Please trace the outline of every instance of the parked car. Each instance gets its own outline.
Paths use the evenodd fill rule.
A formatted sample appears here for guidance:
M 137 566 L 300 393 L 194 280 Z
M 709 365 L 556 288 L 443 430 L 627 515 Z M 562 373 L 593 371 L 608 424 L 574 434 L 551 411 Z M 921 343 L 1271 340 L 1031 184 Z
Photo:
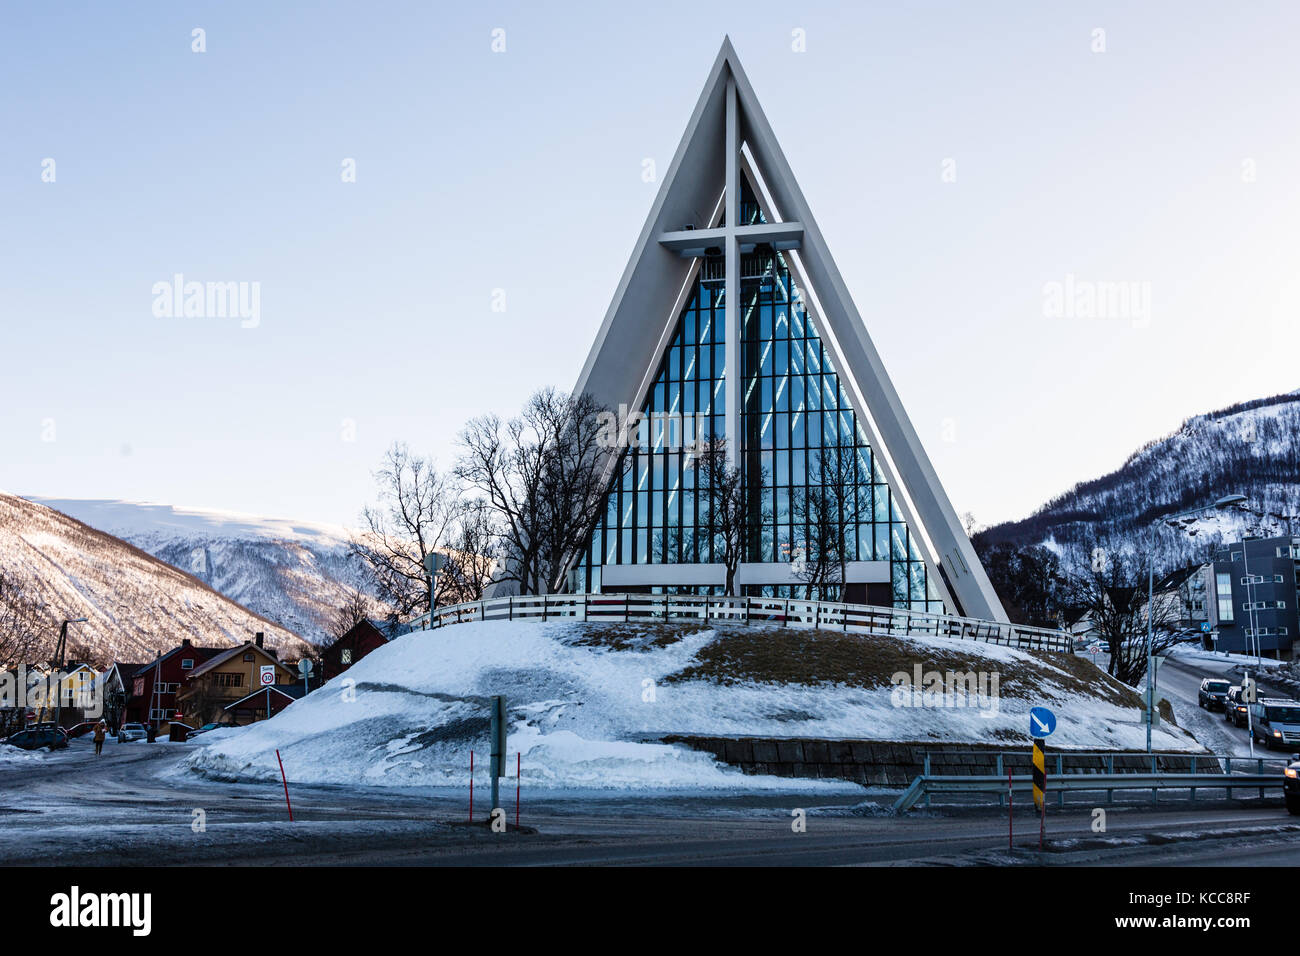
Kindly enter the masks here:
M 1225 720 L 1238 727 L 1246 726 L 1247 721 L 1247 705 L 1242 698 L 1242 688 L 1239 684 L 1230 687 L 1226 697 L 1224 710 Z
M 196 735 L 205 733 L 218 728 L 223 725 L 215 723 L 207 723 L 198 728 L 193 730 L 190 734 L 191 738 Z
M 1210 710 L 1225 709 L 1227 696 L 1232 685 L 1227 680 L 1206 678 L 1202 680 L 1198 693 L 1198 703 L 1201 708 Z
M 1269 750 L 1284 745 L 1300 745 L 1300 701 L 1277 698 L 1267 698 L 1250 705 L 1252 722 L 1251 733 L 1253 739 L 1264 743 Z
M 1300 815 L 1300 754 L 1293 754 L 1284 770 L 1284 796 L 1288 812 L 1293 815 Z
M 137 723 L 127 723 L 122 725 L 118 733 L 118 739 L 119 743 L 142 740 L 148 739 L 148 730 L 143 724 Z
M 26 750 L 34 750 L 45 747 L 51 750 L 66 748 L 68 744 L 67 732 L 62 729 L 51 726 L 42 726 L 26 729 L 18 732 L 5 739 L 4 743 Z
M 67 730 L 67 733 L 70 739 L 75 739 L 92 732 L 99 723 L 98 719 L 93 721 L 84 721 L 77 724 Z

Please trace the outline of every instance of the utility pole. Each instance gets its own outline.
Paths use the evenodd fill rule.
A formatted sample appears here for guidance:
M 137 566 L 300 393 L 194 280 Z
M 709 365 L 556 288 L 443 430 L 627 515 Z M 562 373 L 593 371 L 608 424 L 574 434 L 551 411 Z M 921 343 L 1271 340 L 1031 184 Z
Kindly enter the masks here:
M 57 732 L 61 719 L 61 704 L 62 700 L 67 637 L 69 624 L 86 622 L 87 618 L 83 617 L 76 619 L 64 619 L 61 625 L 59 638 L 56 649 L 56 664 L 54 676 L 54 691 L 56 699 L 55 714 L 55 728 Z
M 1149 754 L 1152 750 L 1152 737 L 1153 715 L 1156 703 L 1155 698 L 1154 662 L 1153 646 L 1154 642 L 1153 627 L 1154 610 L 1153 597 L 1153 579 L 1156 543 L 1156 531 L 1159 525 L 1153 525 L 1149 555 L 1149 581 L 1147 612 L 1148 624 L 1147 658 L 1146 749 Z M 1180 519 L 1198 516 L 1213 509 L 1220 510 L 1233 506 L 1242 505 L 1247 501 L 1246 495 L 1232 494 L 1220 498 L 1211 505 L 1191 509 L 1166 517 L 1163 523 L 1173 526 Z

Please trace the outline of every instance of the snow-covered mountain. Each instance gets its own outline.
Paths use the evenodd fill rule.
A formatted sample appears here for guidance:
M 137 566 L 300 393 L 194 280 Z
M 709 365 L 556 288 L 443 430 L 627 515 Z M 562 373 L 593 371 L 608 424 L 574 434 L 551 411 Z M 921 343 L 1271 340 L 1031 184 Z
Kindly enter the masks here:
M 981 543 L 1046 544 L 1062 550 L 1095 545 L 1149 549 L 1152 527 L 1156 527 L 1158 563 L 1166 568 L 1206 560 L 1212 546 L 1249 534 L 1267 536 L 1300 532 L 1300 391 L 1243 403 L 1187 419 L 1177 430 L 1138 449 L 1118 470 L 1078 485 L 1049 502 L 1026 519 L 993 526 L 980 533 Z M 1169 528 L 1160 520 L 1165 516 L 1209 503 L 1229 494 L 1247 495 L 1249 508 L 1213 512 L 1188 524 L 1185 531 Z
M 349 531 L 343 527 L 211 510 L 180 508 L 173 505 L 112 500 L 29 498 L 115 536 L 201 580 L 225 596 L 317 645 L 329 641 L 329 623 L 352 589 L 370 592 L 361 561 L 349 553 Z
M 187 638 L 203 646 L 236 646 L 263 631 L 267 644 L 291 660 L 307 647 L 293 632 L 261 617 L 220 594 L 201 581 L 119 539 L 43 505 L 0 492 L 0 574 L 27 597 L 42 605 L 50 640 L 35 655 L 41 660 L 51 653 L 62 619 L 88 618 L 72 627 L 69 641 L 88 648 L 94 661 L 150 660 L 156 651 L 169 649 Z

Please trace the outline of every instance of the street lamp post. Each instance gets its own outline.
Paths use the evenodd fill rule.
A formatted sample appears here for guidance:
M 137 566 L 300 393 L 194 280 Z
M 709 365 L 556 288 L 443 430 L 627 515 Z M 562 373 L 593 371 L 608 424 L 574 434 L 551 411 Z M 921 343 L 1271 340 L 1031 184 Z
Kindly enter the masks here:
M 1155 696 L 1153 638 L 1154 599 L 1153 595 L 1154 571 L 1157 525 L 1153 525 L 1148 571 L 1149 581 L 1147 613 L 1148 621 L 1147 676 L 1146 750 L 1149 754 L 1152 750 L 1153 713 L 1155 706 Z M 1183 518 L 1193 517 L 1213 509 L 1219 510 L 1243 503 L 1248 499 L 1243 495 L 1234 494 L 1222 497 L 1210 505 L 1192 509 L 1168 516 L 1164 520 L 1164 524 L 1171 524 Z
M 69 623 L 85 623 L 88 619 L 83 617 L 76 619 L 66 619 L 61 623 L 60 635 L 56 649 L 55 692 L 56 701 L 55 716 L 55 730 L 56 734 L 61 722 L 61 705 L 63 693 L 63 672 L 65 664 L 66 646 Z

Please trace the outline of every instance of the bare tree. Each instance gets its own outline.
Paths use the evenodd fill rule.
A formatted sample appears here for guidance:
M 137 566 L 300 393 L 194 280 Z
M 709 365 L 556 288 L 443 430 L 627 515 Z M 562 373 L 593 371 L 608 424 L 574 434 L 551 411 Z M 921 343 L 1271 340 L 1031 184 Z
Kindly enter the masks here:
M 703 491 L 698 522 L 705 531 L 706 540 L 711 543 L 714 561 L 720 559 L 726 569 L 724 593 L 730 597 L 736 594 L 735 580 L 737 571 L 770 512 L 761 504 L 768 477 L 762 469 L 752 472 L 748 483 L 743 469 L 729 463 L 726 438 L 716 437 L 706 442 L 693 462 L 697 473 L 697 487 Z
M 446 557 L 446 562 L 438 573 L 437 588 L 438 606 L 481 600 L 496 570 L 501 535 L 490 506 L 480 500 L 469 503 L 458 523 L 456 533 Z
M 343 603 L 336 609 L 329 627 L 329 633 L 332 638 L 332 643 L 340 639 L 361 621 L 369 619 L 372 613 L 372 602 L 366 595 L 359 590 L 353 590 L 348 592 Z
M 832 590 L 842 590 L 847 574 L 847 568 L 856 521 L 855 447 L 850 443 L 838 443 L 819 448 L 808 476 L 808 486 L 794 495 L 791 506 L 796 546 L 799 551 L 797 578 L 805 584 L 805 596 L 826 598 Z
M 1148 639 L 1148 614 L 1151 614 L 1152 653 L 1158 653 L 1177 642 L 1177 610 L 1172 602 L 1157 600 L 1148 606 L 1148 567 L 1143 561 L 1122 551 L 1095 547 L 1086 556 L 1074 554 L 1064 588 L 1069 603 L 1090 615 L 1094 633 L 1110 645 L 1108 673 L 1124 683 L 1135 687 L 1145 678 L 1147 667 Z
M 382 467 L 375 475 L 380 491 L 380 503 L 365 508 L 362 515 L 366 530 L 352 542 L 353 549 L 366 563 L 377 593 L 401 617 L 423 614 L 436 605 L 433 586 L 424 564 L 425 555 L 448 548 L 466 505 L 450 475 L 439 472 L 431 460 L 412 454 L 404 443 L 395 443 L 386 454 Z
M 0 665 L 31 663 L 42 641 L 47 624 L 42 605 L 23 591 L 13 578 L 0 573 Z
M 604 469 L 610 450 L 602 440 L 601 406 L 589 395 L 572 396 L 552 388 L 539 391 L 530 398 L 520 416 L 507 422 L 492 414 L 472 420 L 461 435 L 462 454 L 455 472 L 498 515 L 501 546 L 499 580 L 516 582 L 521 594 L 546 593 L 561 587 L 564 572 L 584 542 L 604 503 Z
M 188 723 L 195 727 L 200 727 L 208 723 L 219 722 L 223 714 L 223 707 L 230 702 L 231 698 L 221 695 L 211 681 L 202 680 L 194 682 L 188 682 L 178 697 L 178 703 L 182 708 Z

